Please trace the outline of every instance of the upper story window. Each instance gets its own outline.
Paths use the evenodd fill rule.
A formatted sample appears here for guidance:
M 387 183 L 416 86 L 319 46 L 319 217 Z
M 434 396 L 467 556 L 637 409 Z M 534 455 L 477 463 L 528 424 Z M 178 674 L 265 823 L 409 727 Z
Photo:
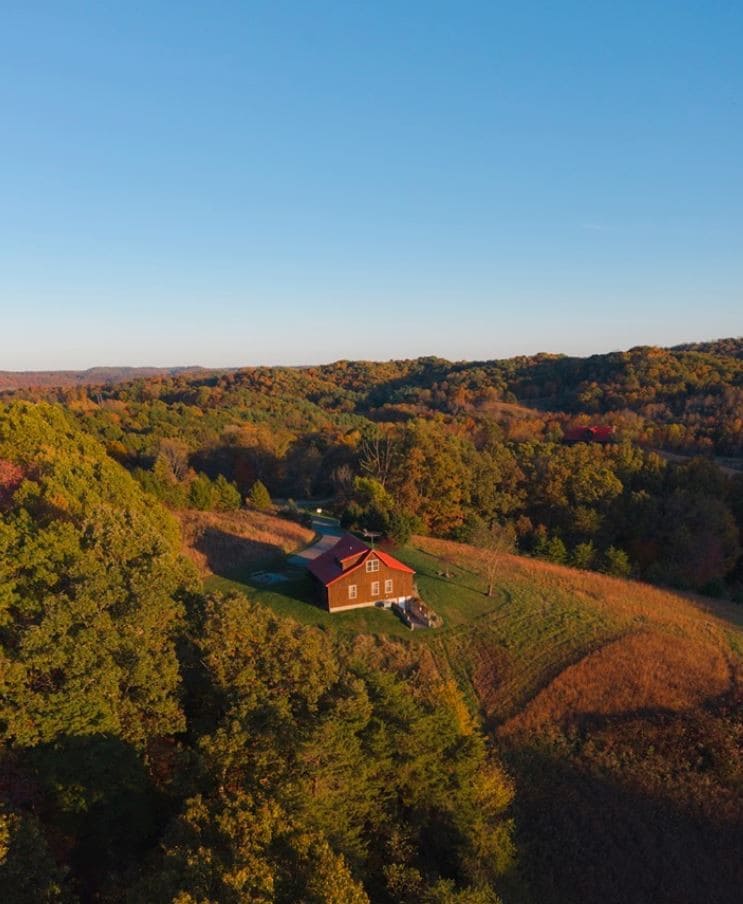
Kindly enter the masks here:
M 366 573 L 378 572 L 380 567 L 380 563 L 378 559 L 375 558 L 367 560 L 366 565 Z

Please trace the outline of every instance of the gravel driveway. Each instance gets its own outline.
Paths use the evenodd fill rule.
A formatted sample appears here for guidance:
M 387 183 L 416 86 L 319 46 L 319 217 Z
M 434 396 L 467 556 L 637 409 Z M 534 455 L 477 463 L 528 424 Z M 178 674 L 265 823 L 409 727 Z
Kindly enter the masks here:
M 313 515 L 311 528 L 320 536 L 312 545 L 297 553 L 293 554 L 286 559 L 288 563 L 295 566 L 306 567 L 309 562 L 333 547 L 346 532 L 340 526 L 336 520 L 326 517 Z

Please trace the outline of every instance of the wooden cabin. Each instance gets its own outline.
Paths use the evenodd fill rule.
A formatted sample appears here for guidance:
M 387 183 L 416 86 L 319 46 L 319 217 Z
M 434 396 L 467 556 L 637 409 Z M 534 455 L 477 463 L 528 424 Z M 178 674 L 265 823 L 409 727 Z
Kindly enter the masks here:
M 394 603 L 403 603 L 414 597 L 414 570 L 387 553 L 377 549 L 372 549 L 352 535 L 344 535 L 336 545 L 309 563 L 308 570 L 317 583 L 320 599 L 330 613 L 368 606 L 390 606 Z

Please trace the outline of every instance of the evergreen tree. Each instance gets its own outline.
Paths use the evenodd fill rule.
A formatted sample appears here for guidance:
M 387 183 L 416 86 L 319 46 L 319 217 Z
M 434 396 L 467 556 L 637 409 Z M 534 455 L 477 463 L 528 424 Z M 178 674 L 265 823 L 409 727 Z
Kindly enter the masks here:
M 215 507 L 216 495 L 214 486 L 206 474 L 199 473 L 191 482 L 189 489 L 188 501 L 191 507 L 199 510 L 206 511 L 211 510 Z
M 617 577 L 627 577 L 631 572 L 631 564 L 629 558 L 624 550 L 611 546 L 606 551 L 604 557 L 604 566 L 603 570 L 608 574 Z
M 221 473 L 214 483 L 214 495 L 217 508 L 221 511 L 231 511 L 239 509 L 242 503 L 241 495 L 235 484 L 230 482 Z
M 576 568 L 586 570 L 590 569 L 595 562 L 596 552 L 593 543 L 590 541 L 577 544 L 573 551 L 571 558 L 571 565 Z
M 266 511 L 270 509 L 272 504 L 270 495 L 265 485 L 258 479 L 251 487 L 249 495 L 249 501 L 254 508 L 259 511 Z

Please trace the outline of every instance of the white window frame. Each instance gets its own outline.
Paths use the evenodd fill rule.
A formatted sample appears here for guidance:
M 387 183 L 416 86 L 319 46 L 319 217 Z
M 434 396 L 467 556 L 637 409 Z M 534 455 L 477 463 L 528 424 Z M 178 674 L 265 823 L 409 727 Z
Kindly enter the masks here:
M 378 572 L 380 568 L 380 563 L 378 559 L 374 558 L 367 560 L 366 565 L 366 572 L 369 573 Z
M 372 597 L 378 597 L 380 594 L 380 588 L 381 584 L 379 580 L 372 582 L 371 587 L 371 593 Z
M 389 594 L 393 592 L 393 580 L 391 579 L 385 579 L 385 594 Z
M 354 584 L 348 584 L 348 599 L 357 599 L 358 595 L 358 585 Z

